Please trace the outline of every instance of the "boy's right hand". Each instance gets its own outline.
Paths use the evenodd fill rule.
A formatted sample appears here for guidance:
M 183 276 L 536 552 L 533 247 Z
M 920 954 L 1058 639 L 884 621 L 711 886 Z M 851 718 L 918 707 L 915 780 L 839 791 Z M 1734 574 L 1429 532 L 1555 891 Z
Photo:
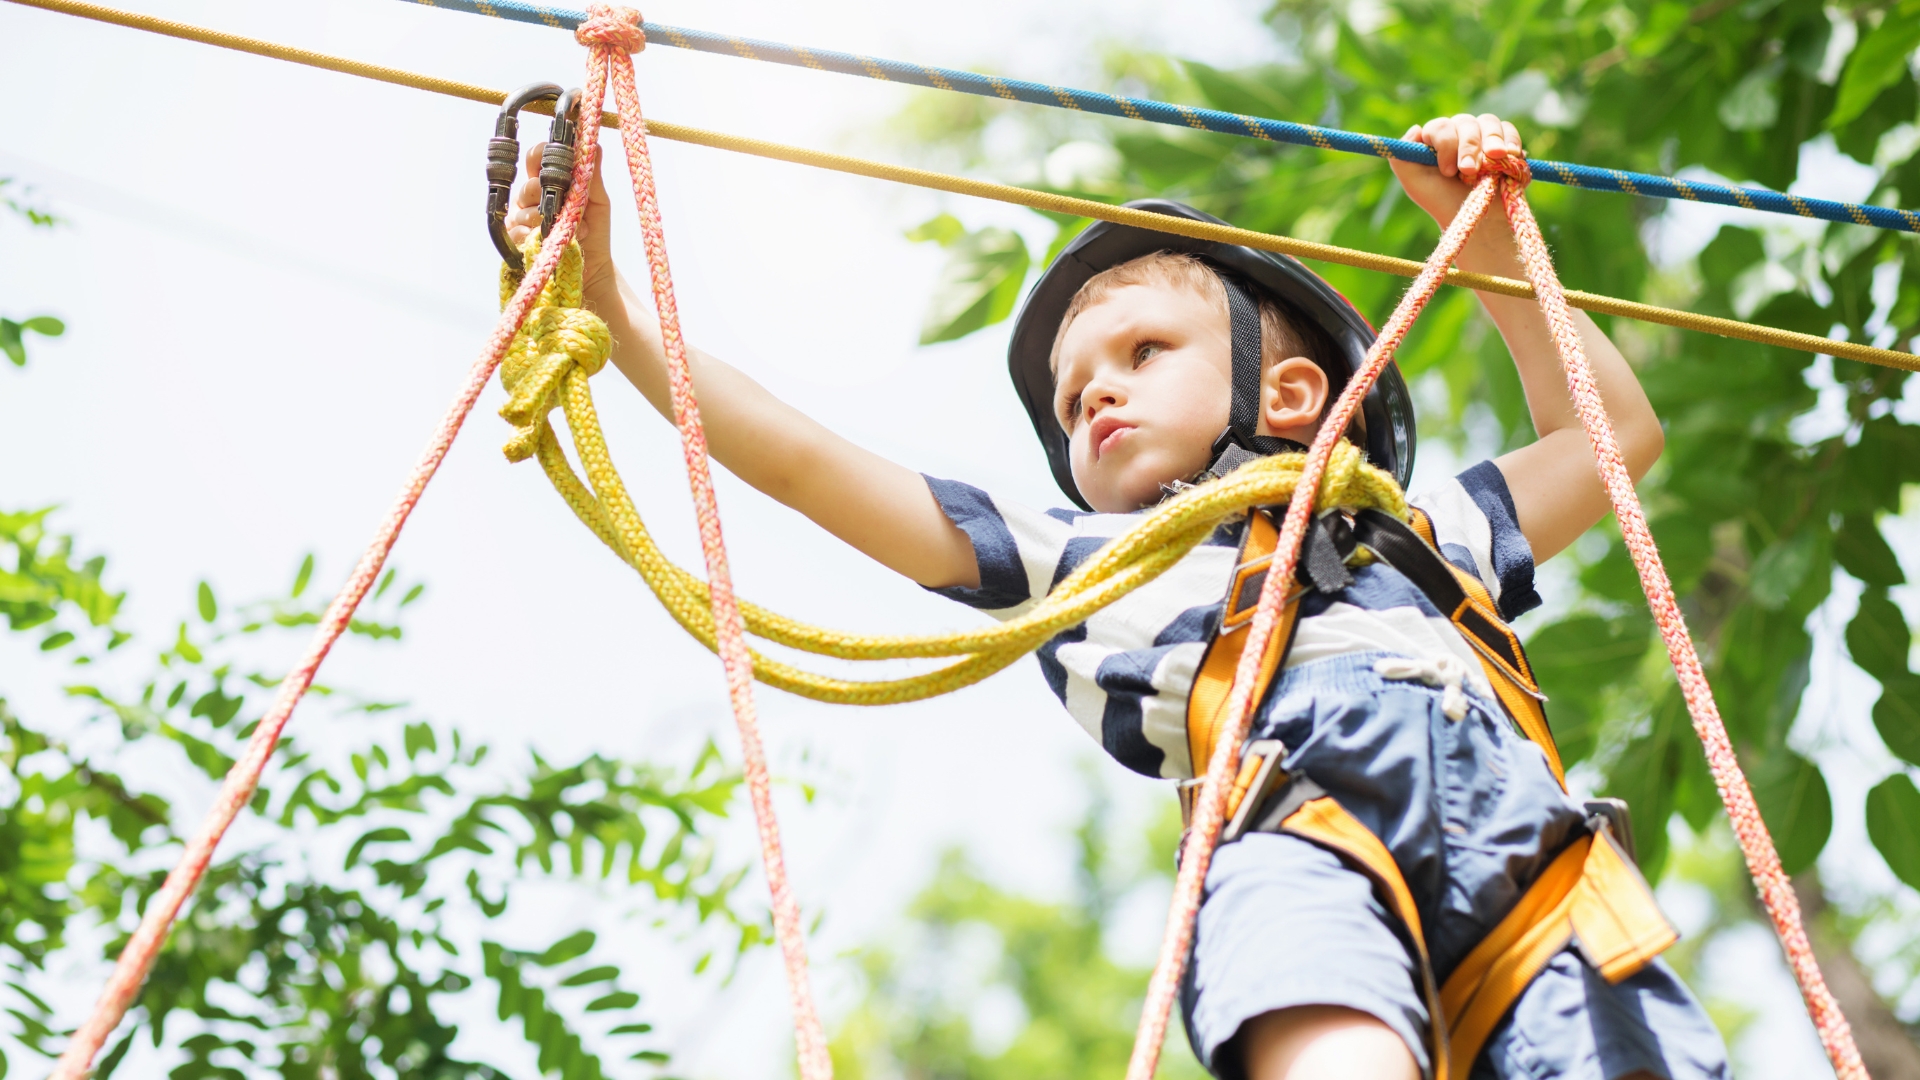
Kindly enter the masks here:
M 618 277 L 610 252 L 610 203 L 600 172 L 595 169 L 588 199 L 576 236 L 584 257 L 583 288 L 587 307 L 605 316 L 605 303 L 618 302 Z M 506 220 L 508 238 L 517 248 L 531 232 L 542 225 L 542 216 L 539 209 L 542 197 L 539 179 L 544 142 L 535 142 L 525 153 L 522 176 L 517 184 Z M 583 147 L 579 152 L 590 153 L 592 149 Z

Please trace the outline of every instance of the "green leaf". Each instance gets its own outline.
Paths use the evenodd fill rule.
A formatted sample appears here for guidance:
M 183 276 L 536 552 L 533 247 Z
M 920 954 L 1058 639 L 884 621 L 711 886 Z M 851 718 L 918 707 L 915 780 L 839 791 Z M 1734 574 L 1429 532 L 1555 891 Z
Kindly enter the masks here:
M 1911 634 L 1902 612 L 1889 598 L 1884 587 L 1866 590 L 1860 599 L 1858 611 L 1848 625 L 1845 635 L 1847 646 L 1854 663 L 1869 674 L 1884 682 L 1908 673 L 1908 660 L 1911 644 Z
M 1879 93 L 1903 77 L 1909 77 L 1908 58 L 1920 44 L 1920 5 L 1909 0 L 1896 10 L 1888 12 L 1880 25 L 1858 42 L 1849 56 L 1839 84 L 1835 105 L 1827 120 L 1827 127 L 1837 129 L 1867 110 Z
M 1770 752 L 1748 773 L 1752 789 L 1765 823 L 1773 835 L 1783 867 L 1788 874 L 1797 874 L 1811 866 L 1827 841 L 1832 829 L 1832 806 L 1827 784 L 1817 765 L 1783 747 Z
M 1890 751 L 1907 762 L 1920 764 L 1920 677 L 1909 673 L 1882 679 L 1882 694 L 1872 709 L 1872 719 L 1879 734 Z
M 609 1031 L 609 1035 L 634 1034 L 643 1034 L 650 1033 L 653 1029 L 653 1025 L 646 1023 L 630 1023 L 617 1026 Z
M 43 640 L 39 647 L 41 651 L 49 652 L 59 649 L 75 640 L 75 634 L 64 630 L 55 632 Z
M 290 592 L 290 598 L 297 598 L 304 592 L 310 581 L 314 568 L 315 561 L 313 556 L 310 552 L 303 559 L 298 570 Z
M 200 651 L 187 637 L 187 624 L 183 622 L 179 626 L 178 637 L 173 649 L 174 653 L 189 663 L 198 664 L 203 661 L 203 656 Z
M 373 594 L 373 599 L 377 600 L 385 594 L 395 581 L 397 574 L 397 570 L 389 568 L 382 577 Z
M 57 337 L 64 334 L 66 327 L 63 321 L 51 316 L 37 316 L 26 319 L 20 324 L 22 328 L 47 337 Z
M 1527 645 L 1536 675 L 1549 700 L 1548 717 L 1564 762 L 1569 765 L 1588 758 L 1596 747 L 1600 729 L 1608 710 L 1610 692 L 1629 680 L 1648 649 L 1650 621 L 1640 610 L 1612 619 L 1580 614 L 1546 626 L 1529 636 Z
M 920 345 L 955 340 L 1005 319 L 1012 312 L 1032 261 L 1023 237 L 1010 229 L 991 227 L 964 235 L 948 244 L 949 258 L 938 279 L 923 322 Z
M 343 864 L 343 869 L 350 869 L 357 865 L 365 848 L 371 844 L 378 843 L 404 842 L 411 839 L 407 830 L 396 826 L 374 828 L 356 839 L 349 849 Z
M 943 213 L 904 233 L 907 239 L 915 243 L 932 242 L 946 248 L 966 234 L 966 229 L 958 218 L 948 213 Z
M 617 991 L 595 999 L 587 1005 L 585 1011 L 590 1012 L 606 1011 L 631 1008 L 638 1004 L 640 999 L 638 994 L 626 991 Z
M 1815 534 L 1810 528 L 1770 545 L 1754 563 L 1750 580 L 1750 588 L 1755 601 L 1764 608 L 1777 609 L 1783 607 L 1811 570 L 1817 553 Z
M 403 731 L 403 745 L 405 754 L 409 760 L 414 759 L 420 751 L 432 752 L 437 749 L 437 741 L 432 727 L 426 723 L 408 724 Z
M 213 623 L 217 618 L 219 609 L 214 593 L 209 583 L 203 580 L 199 583 L 197 592 L 198 612 L 203 621 L 207 623 Z
M 564 987 L 573 987 L 589 985 L 598 982 L 609 982 L 618 978 L 619 970 L 616 966 L 606 965 L 584 970 L 568 977 L 559 984 Z
M 1869 791 L 1866 801 L 1866 821 L 1870 839 L 1898 878 L 1909 886 L 1920 890 L 1920 792 L 1905 773 L 1891 776 Z
M 1864 514 L 1851 514 L 1843 518 L 1841 527 L 1835 536 L 1834 553 L 1836 560 L 1845 571 L 1866 585 L 1884 588 L 1905 583 L 1904 574 L 1898 560 L 1871 516 Z
M 582 930 L 557 942 L 539 956 L 532 958 L 533 962 L 544 967 L 552 967 L 584 955 L 592 948 L 596 940 L 596 936 L 592 931 Z
M 0 318 L 0 352 L 4 352 L 15 366 L 25 367 L 27 357 L 21 337 L 22 325 L 9 319 Z
M 424 593 L 426 587 L 423 583 L 414 585 L 403 597 L 399 603 L 400 608 L 411 604 L 415 601 Z

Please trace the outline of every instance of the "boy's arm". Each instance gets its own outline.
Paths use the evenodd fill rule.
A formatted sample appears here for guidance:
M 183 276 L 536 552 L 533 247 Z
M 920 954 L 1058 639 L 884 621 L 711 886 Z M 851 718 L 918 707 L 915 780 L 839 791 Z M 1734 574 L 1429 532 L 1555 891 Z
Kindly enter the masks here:
M 927 587 L 978 586 L 978 568 L 970 538 L 945 515 L 921 475 L 851 443 L 782 401 L 740 371 L 689 346 L 687 356 L 711 456 L 755 488 L 803 514 L 873 559 Z M 606 321 L 614 342 L 610 360 L 662 415 L 672 420 L 672 403 L 661 331 L 651 304 L 628 285 L 613 264 L 609 248 L 610 205 L 598 173 L 578 235 L 585 260 L 583 285 L 586 306 Z M 522 181 L 508 220 L 510 238 L 517 244 L 538 222 L 539 184 L 532 178 Z M 540 144 L 528 152 L 526 168 L 531 177 L 538 177 Z
M 1538 439 L 1495 460 L 1512 494 L 1520 527 L 1538 564 L 1567 547 L 1611 510 L 1586 434 L 1575 411 L 1547 323 L 1535 300 L 1480 293 L 1479 298 L 1501 333 L 1515 361 Z M 1491 115 L 1461 115 L 1413 127 L 1405 137 L 1434 147 L 1441 164 L 1436 168 L 1395 161 L 1391 165 L 1411 198 L 1445 227 L 1452 221 L 1486 160 L 1524 152 L 1514 126 Z M 1635 374 L 1617 348 L 1584 312 L 1573 312 L 1588 361 L 1610 417 L 1628 472 L 1638 482 L 1664 450 L 1664 432 Z M 1504 206 L 1496 199 L 1455 263 L 1463 270 L 1525 280 Z

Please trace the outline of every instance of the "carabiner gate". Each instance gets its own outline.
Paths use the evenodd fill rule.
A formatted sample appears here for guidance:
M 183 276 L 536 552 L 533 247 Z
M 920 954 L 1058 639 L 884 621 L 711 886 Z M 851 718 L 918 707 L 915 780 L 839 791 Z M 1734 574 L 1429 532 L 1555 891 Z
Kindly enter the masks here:
M 577 114 L 580 89 L 565 90 L 553 83 L 538 83 L 525 86 L 508 96 L 497 119 L 494 136 L 489 140 L 486 171 L 488 183 L 487 215 L 489 236 L 504 261 L 515 271 L 525 270 L 523 256 L 509 240 L 504 220 L 512 201 L 512 186 L 519 169 L 518 113 L 536 101 L 557 100 L 552 127 L 543 153 L 540 174 L 541 189 L 542 237 L 547 236 L 570 187 L 578 128 Z

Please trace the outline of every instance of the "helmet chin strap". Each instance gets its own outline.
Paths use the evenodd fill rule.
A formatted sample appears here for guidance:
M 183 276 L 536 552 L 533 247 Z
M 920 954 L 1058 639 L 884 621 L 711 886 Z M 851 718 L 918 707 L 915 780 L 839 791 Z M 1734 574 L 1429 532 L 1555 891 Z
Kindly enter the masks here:
M 1215 271 L 1227 295 L 1231 337 L 1231 370 L 1232 396 L 1229 425 L 1215 441 L 1212 448 L 1212 463 L 1205 473 L 1211 476 L 1223 476 L 1249 461 L 1281 452 L 1305 452 L 1306 446 L 1292 440 L 1258 434 L 1260 411 L 1262 365 L 1262 327 L 1258 306 L 1242 286 L 1231 277 Z

